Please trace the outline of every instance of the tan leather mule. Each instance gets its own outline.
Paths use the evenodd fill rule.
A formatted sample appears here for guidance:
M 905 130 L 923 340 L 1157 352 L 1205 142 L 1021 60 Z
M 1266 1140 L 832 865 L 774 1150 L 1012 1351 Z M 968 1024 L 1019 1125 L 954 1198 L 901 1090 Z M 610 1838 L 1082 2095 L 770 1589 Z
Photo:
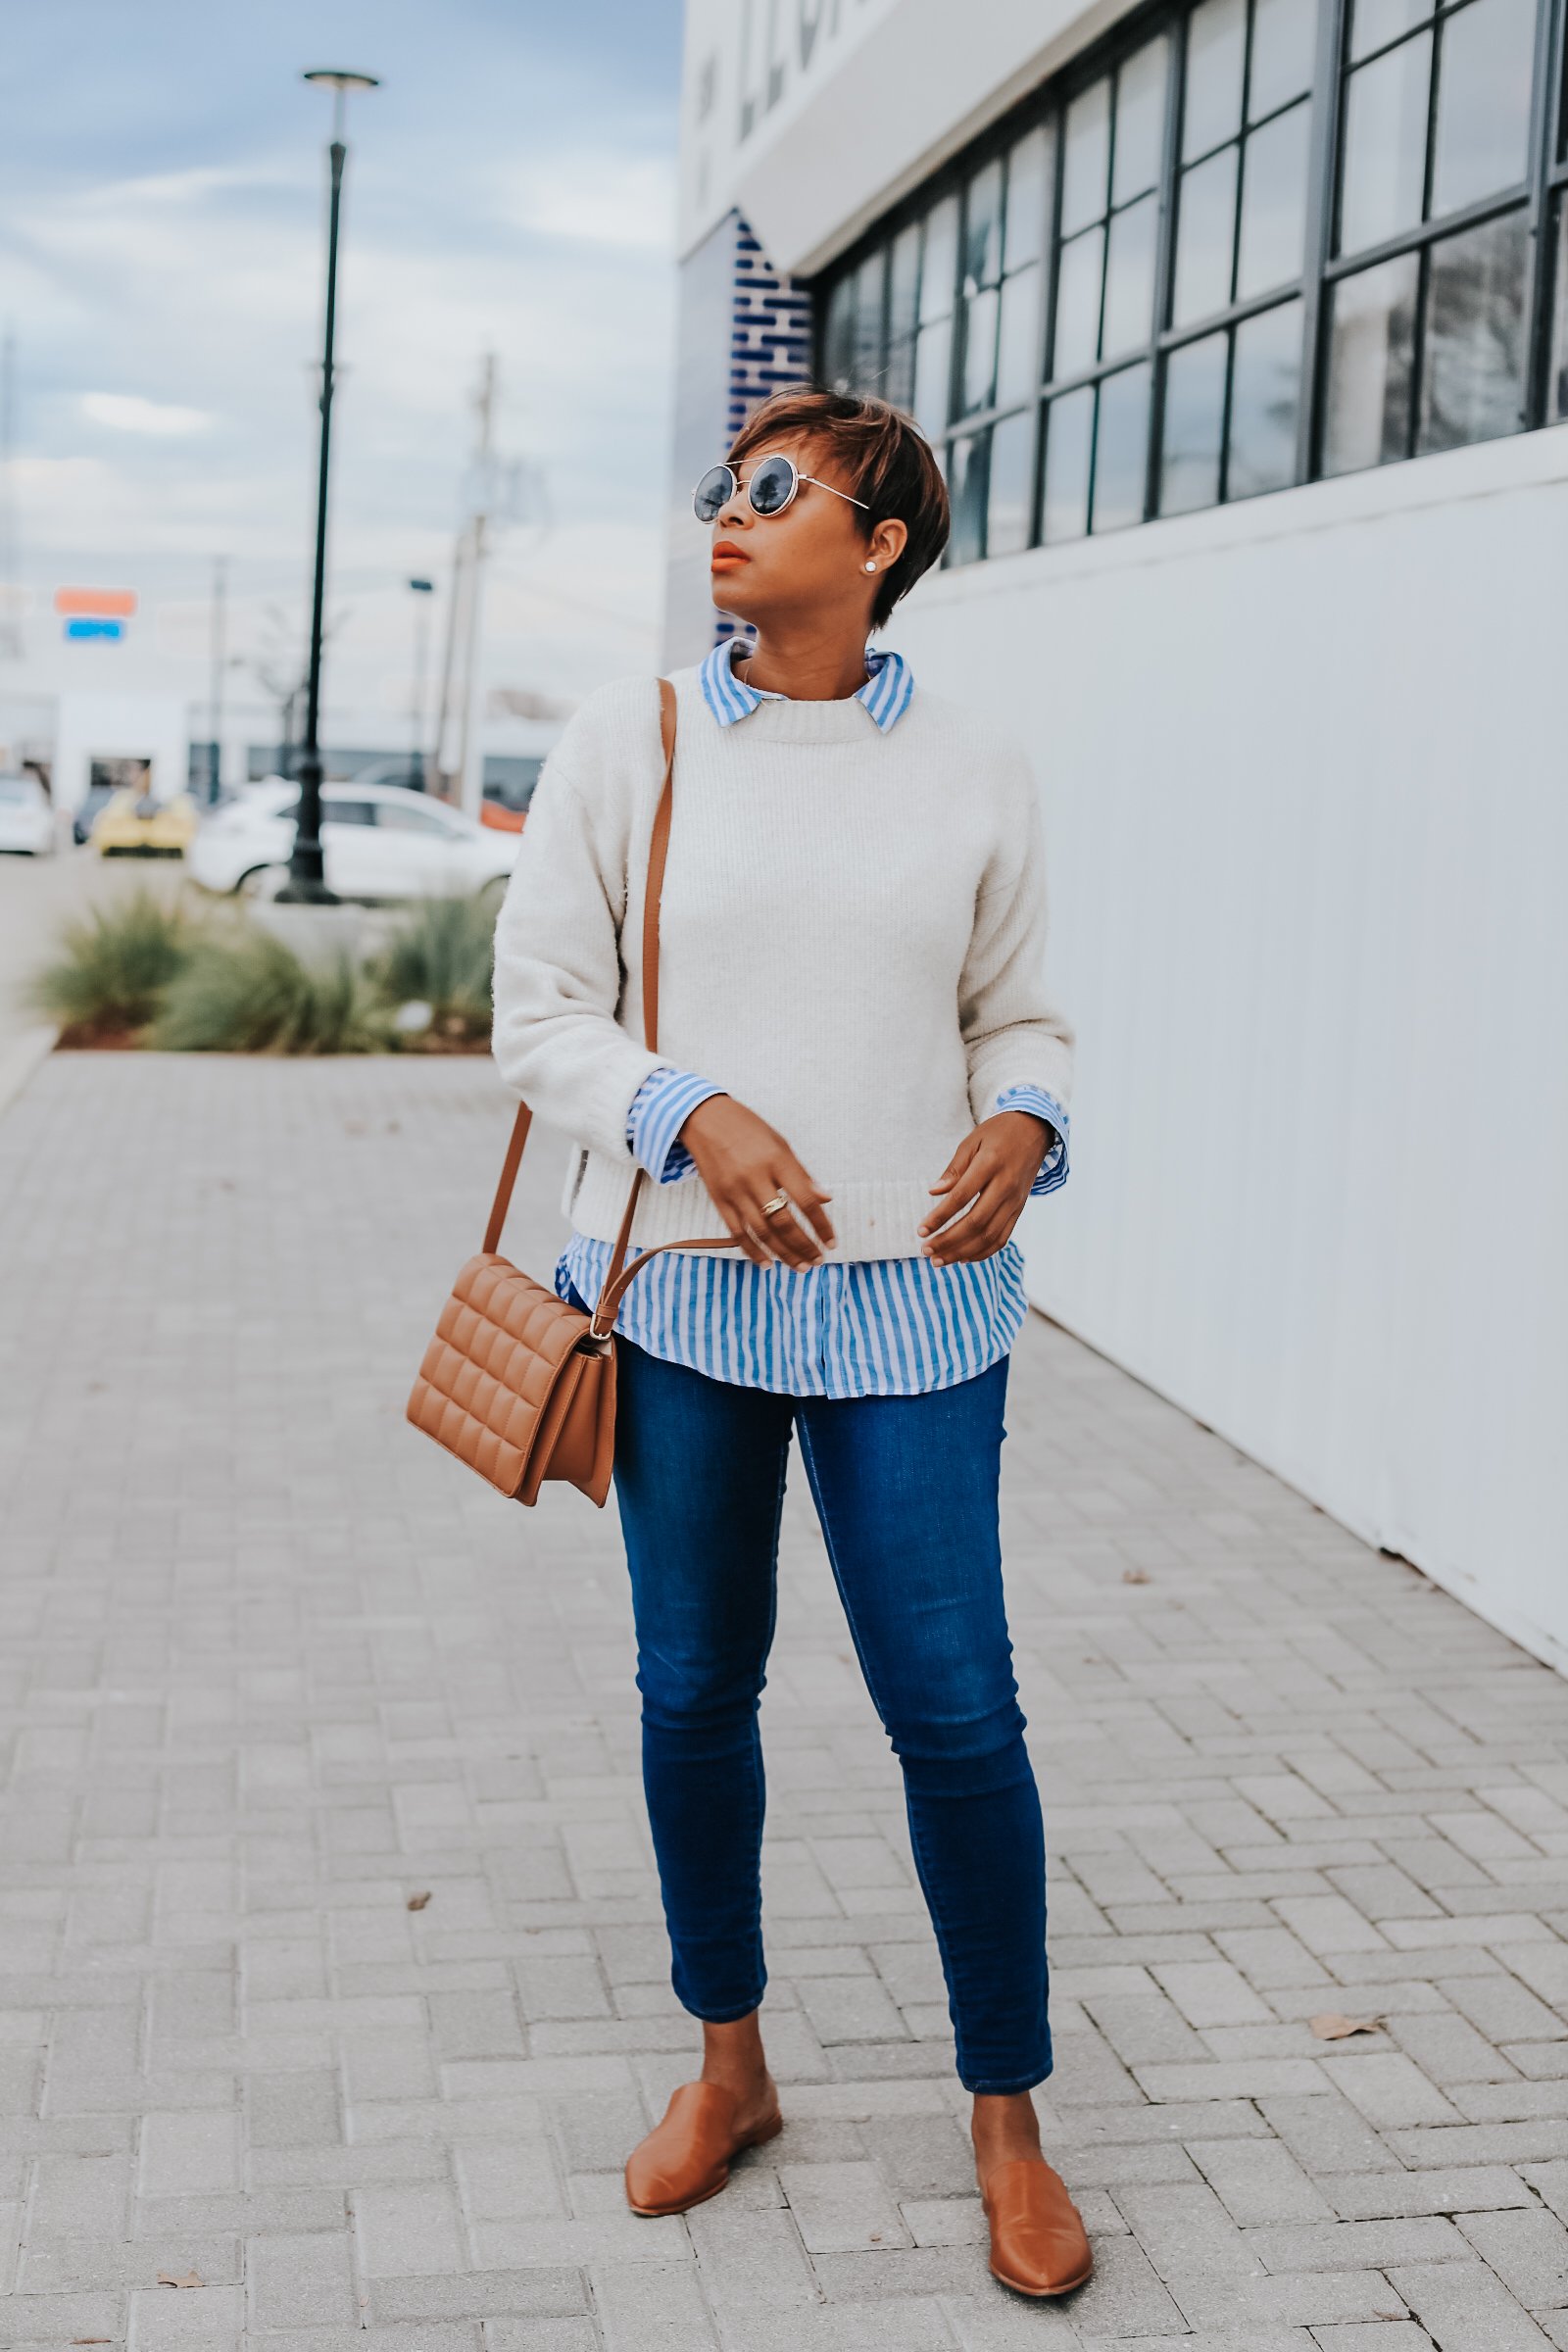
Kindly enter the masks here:
M 985 2180 L 983 2201 L 990 2228 L 992 2272 L 1001 2281 L 1023 2295 L 1040 2298 L 1064 2295 L 1086 2282 L 1093 2272 L 1093 2255 L 1082 2221 L 1060 2177 L 1043 2159 L 1009 2160 L 994 2167 Z
M 748 2133 L 736 2132 L 734 2095 L 718 2084 L 700 2082 L 680 2085 L 672 2095 L 663 2120 L 635 2148 L 625 2167 L 625 2192 L 632 2211 L 645 2217 L 677 2214 L 715 2195 L 728 2183 L 730 2159 L 741 2150 L 771 2140 L 781 2131 L 783 2118 L 777 2111 Z

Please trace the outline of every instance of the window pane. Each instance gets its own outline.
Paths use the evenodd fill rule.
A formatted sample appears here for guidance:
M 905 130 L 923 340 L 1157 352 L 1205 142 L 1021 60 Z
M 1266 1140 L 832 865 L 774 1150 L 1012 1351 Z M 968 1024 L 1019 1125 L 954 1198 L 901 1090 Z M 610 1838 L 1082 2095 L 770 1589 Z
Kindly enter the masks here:
M 1322 468 L 1326 474 L 1346 472 L 1405 457 L 1408 443 L 1418 256 L 1408 254 L 1339 282 L 1331 294 L 1331 351 Z
M 888 332 L 891 340 L 897 341 L 911 335 L 916 324 L 920 252 L 920 225 L 913 221 L 898 234 L 892 245 L 890 273 Z
M 1352 0 L 1350 52 L 1352 59 L 1358 59 L 1396 39 L 1403 32 L 1425 23 L 1434 13 L 1435 0 Z
M 883 312 L 887 250 L 881 247 L 862 264 L 857 274 L 855 336 L 853 377 L 857 388 L 880 392 L 883 356 Z
M 915 339 L 909 334 L 890 344 L 882 394 L 894 407 L 912 412 L 914 396 Z
M 1043 250 L 1046 213 L 1049 200 L 1048 172 L 1051 151 L 1045 127 L 1032 130 L 1011 149 L 1007 167 L 1004 268 L 1010 272 L 1029 261 L 1038 259 Z
M 954 303 L 957 229 L 957 199 L 950 196 L 934 207 L 926 220 L 920 293 L 920 318 L 924 321 L 949 316 Z
M 1152 194 L 1111 217 L 1108 234 L 1105 298 L 1102 344 L 1102 356 L 1110 359 L 1150 342 L 1152 337 L 1157 222 L 1157 201 Z
M 1439 217 L 1524 179 L 1526 172 L 1537 0 L 1474 0 L 1445 23 L 1442 29 L 1432 214 Z
M 828 298 L 823 334 L 822 364 L 824 380 L 830 388 L 841 390 L 849 388 L 853 350 L 856 280 L 853 274 L 841 278 L 833 285 Z
M 1339 251 L 1356 252 L 1420 221 L 1422 208 L 1432 43 L 1431 33 L 1424 33 L 1352 74 L 1347 104 Z
M 1521 429 L 1526 341 L 1525 303 L 1528 258 L 1528 221 L 1523 209 L 1434 246 L 1431 252 L 1418 452 L 1444 450 Z
M 1001 299 L 1001 321 L 996 397 L 999 405 L 1005 405 L 1037 389 L 1041 366 L 1039 304 L 1040 269 L 1032 265 L 1004 281 Z
M 1101 289 L 1105 231 L 1098 227 L 1086 232 L 1062 248 L 1059 256 L 1053 375 L 1059 379 L 1076 373 L 1093 365 L 1098 355 Z
M 1233 146 L 1182 174 L 1178 227 L 1174 305 L 1174 324 L 1188 323 L 1224 309 L 1230 302 L 1238 155 Z
M 1196 158 L 1234 134 L 1240 126 L 1246 28 L 1246 0 L 1202 0 L 1189 22 L 1182 150 L 1184 160 Z
M 1313 75 L 1317 21 L 1316 0 L 1255 0 L 1248 102 L 1249 120 L 1255 122 L 1310 88 Z
M 1223 331 L 1172 353 L 1166 366 L 1159 506 L 1161 514 L 1176 514 L 1218 503 L 1227 357 L 1229 336 Z
M 986 552 L 991 558 L 1019 551 L 1029 544 L 1036 411 L 1032 409 L 999 423 L 992 431 Z
M 1112 202 L 1119 204 L 1155 186 L 1158 179 L 1163 144 L 1168 40 L 1162 35 L 1142 47 L 1120 67 L 1117 78 Z
M 1245 147 L 1237 296 L 1244 300 L 1300 277 L 1303 264 L 1308 149 L 1309 108 L 1302 103 L 1250 135 Z
M 1090 469 L 1096 391 L 1091 384 L 1053 403 L 1048 411 L 1043 525 L 1043 538 L 1049 543 L 1079 537 L 1087 533 Z
M 1242 323 L 1237 329 L 1232 380 L 1226 497 L 1232 500 L 1289 486 L 1296 478 L 1301 368 L 1301 304 L 1295 300 Z
M 1109 78 L 1101 78 L 1070 104 L 1065 119 L 1061 233 L 1068 236 L 1084 224 L 1100 218 L 1106 209 L 1109 140 Z
M 1547 415 L 1553 421 L 1568 416 L 1568 199 L 1559 197 L 1555 210 L 1552 327 L 1550 368 L 1547 389 Z
M 954 441 L 950 481 L 951 520 L 948 560 L 952 565 L 978 561 L 983 554 L 990 433 L 984 432 Z
M 916 354 L 914 387 L 914 415 L 923 431 L 931 438 L 939 434 L 948 421 L 952 328 L 949 321 L 943 320 L 923 327 L 919 334 Z
M 1091 525 L 1097 533 L 1139 522 L 1145 515 L 1148 469 L 1152 367 L 1147 363 L 1105 379 L 1101 384 Z
M 966 196 L 962 275 L 966 286 L 994 285 L 1001 275 L 1003 172 L 1000 158 L 993 160 L 970 179 Z
M 969 297 L 963 305 L 963 356 L 961 365 L 960 415 L 970 415 L 993 404 L 995 385 L 999 296 L 996 287 L 989 287 Z

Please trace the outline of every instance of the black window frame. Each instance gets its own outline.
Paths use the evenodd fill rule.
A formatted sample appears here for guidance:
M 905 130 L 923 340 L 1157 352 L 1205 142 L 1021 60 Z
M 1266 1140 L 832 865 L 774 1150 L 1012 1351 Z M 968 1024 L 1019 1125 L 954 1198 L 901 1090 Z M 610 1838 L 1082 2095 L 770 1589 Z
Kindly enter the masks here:
M 1430 255 L 1447 240 L 1517 211 L 1528 220 L 1529 240 L 1524 311 L 1525 354 L 1519 430 L 1531 431 L 1568 416 L 1568 300 L 1553 314 L 1568 226 L 1568 0 L 1537 0 L 1526 178 L 1437 218 L 1429 218 L 1440 92 L 1436 73 L 1429 83 L 1422 214 L 1419 223 L 1350 255 L 1337 252 L 1345 124 L 1352 68 L 1349 39 L 1350 0 L 1318 0 L 1311 78 L 1305 99 L 1289 98 L 1252 122 L 1245 102 L 1235 143 L 1239 162 L 1258 130 L 1302 103 L 1307 111 L 1304 240 L 1300 275 L 1180 324 L 1172 324 L 1189 26 L 1201 0 L 1152 0 L 1023 99 L 878 220 L 814 282 L 817 380 L 832 381 L 829 316 L 835 290 L 882 253 L 881 358 L 887 373 L 892 242 L 951 196 L 958 212 L 949 317 L 946 422 L 930 430 L 951 484 L 959 445 L 1033 412 L 1025 546 L 1041 545 L 1050 414 L 1055 400 L 1144 365 L 1151 368 L 1143 509 L 1134 522 L 1159 519 L 1167 375 L 1172 355 L 1212 335 L 1226 335 L 1224 409 L 1219 424 L 1218 496 L 1203 505 L 1232 503 L 1229 467 L 1237 329 L 1272 311 L 1298 302 L 1301 332 L 1293 468 L 1283 490 L 1323 478 L 1333 288 L 1365 270 L 1412 253 L 1419 256 L 1409 426 L 1403 460 L 1417 453 Z M 1163 137 L 1158 180 L 1152 325 L 1147 341 L 1057 378 L 1047 373 L 1056 330 L 1066 115 L 1074 100 L 1161 35 L 1167 44 Z M 965 306 L 966 190 L 979 173 L 1038 126 L 1050 140 L 1051 196 L 1043 231 L 1035 383 L 1027 393 L 960 416 Z M 949 563 L 985 559 L 989 479 L 982 483 L 979 542 L 956 532 Z M 1231 286 L 1237 285 L 1244 200 L 1238 194 L 1232 209 Z M 1435 0 L 1426 24 L 1435 27 L 1478 0 Z M 1257 0 L 1248 0 L 1245 39 L 1249 77 Z M 1398 44 L 1393 37 L 1355 63 L 1362 65 Z M 1102 326 L 1109 272 L 1102 262 Z M 862 375 L 852 378 L 863 390 L 883 388 Z M 1240 492 L 1245 497 L 1275 495 L 1273 487 Z

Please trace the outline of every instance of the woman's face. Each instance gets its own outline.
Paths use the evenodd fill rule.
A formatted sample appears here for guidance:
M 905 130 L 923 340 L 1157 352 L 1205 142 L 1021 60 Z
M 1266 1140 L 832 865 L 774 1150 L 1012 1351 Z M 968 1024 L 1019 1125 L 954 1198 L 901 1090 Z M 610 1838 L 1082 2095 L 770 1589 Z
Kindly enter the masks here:
M 880 574 L 900 552 L 906 532 L 901 522 L 884 522 L 866 536 L 862 510 L 832 490 L 853 495 L 852 484 L 829 447 L 787 433 L 748 454 L 735 467 L 742 487 L 724 506 L 711 527 L 710 575 L 714 605 L 764 630 L 770 621 L 802 615 L 826 624 L 836 615 L 864 633 Z M 803 478 L 794 501 L 779 515 L 759 516 L 745 494 L 755 466 L 774 454 L 791 457 Z

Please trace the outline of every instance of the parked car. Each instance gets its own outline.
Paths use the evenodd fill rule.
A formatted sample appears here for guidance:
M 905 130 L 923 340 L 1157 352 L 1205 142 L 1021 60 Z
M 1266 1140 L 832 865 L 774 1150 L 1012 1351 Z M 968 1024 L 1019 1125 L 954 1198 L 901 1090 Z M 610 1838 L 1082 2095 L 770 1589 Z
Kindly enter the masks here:
M 180 793 L 162 803 L 155 801 L 149 791 L 127 787 L 115 790 L 91 825 L 88 842 L 102 856 L 152 856 L 180 857 L 187 852 L 196 835 L 199 819 L 195 803 L 187 793 Z
M 39 856 L 50 854 L 55 846 L 53 813 L 49 799 L 37 777 L 24 771 L 0 771 L 0 852 Z
M 119 788 L 111 783 L 89 783 L 85 796 L 73 814 L 73 826 L 74 840 L 77 846 L 83 846 L 89 841 L 93 825 Z
M 372 901 L 471 895 L 489 887 L 502 888 L 516 858 L 518 836 L 486 829 L 446 804 L 402 788 L 342 783 L 322 787 L 322 841 L 327 888 L 340 898 Z M 272 898 L 285 882 L 296 830 L 298 785 L 277 779 L 249 788 L 242 796 L 214 809 L 200 826 L 188 860 L 193 879 L 212 892 Z

